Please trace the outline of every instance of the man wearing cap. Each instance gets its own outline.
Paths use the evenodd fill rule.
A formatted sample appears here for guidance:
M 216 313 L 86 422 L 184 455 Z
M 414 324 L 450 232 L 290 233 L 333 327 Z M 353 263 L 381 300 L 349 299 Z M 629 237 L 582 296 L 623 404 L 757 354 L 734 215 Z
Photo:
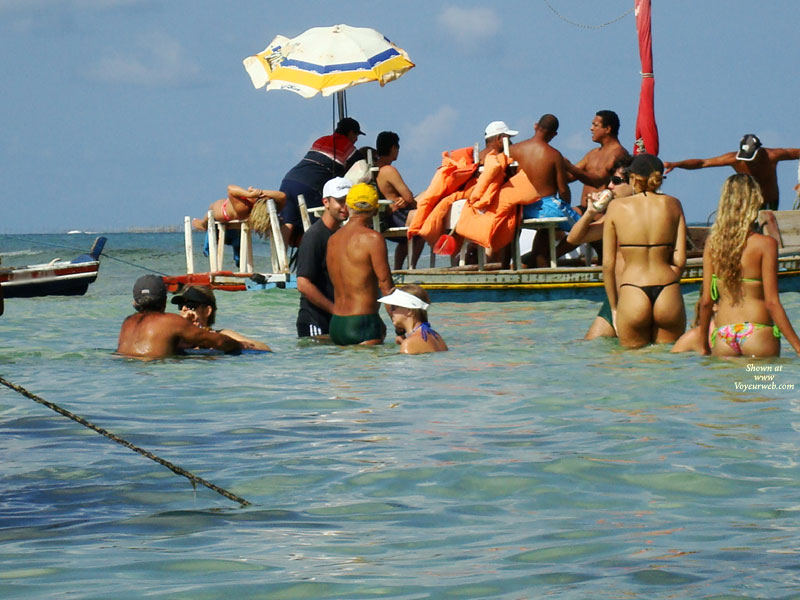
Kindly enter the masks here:
M 327 335 L 334 304 L 334 289 L 327 269 L 326 256 L 328 242 L 330 238 L 348 218 L 348 211 L 345 200 L 352 183 L 346 178 L 339 177 L 330 180 L 324 185 L 322 202 L 325 209 L 320 219 L 316 221 L 304 235 L 299 246 L 296 265 L 297 287 L 301 295 L 296 324 L 298 337 L 305 337 Z
M 165 313 L 167 294 L 162 278 L 154 275 L 145 275 L 138 279 L 133 288 L 133 305 L 137 312 L 126 318 L 121 327 L 118 342 L 117 353 L 133 358 L 146 359 L 157 359 L 180 353 L 182 348 L 210 348 L 229 353 L 239 353 L 242 348 L 241 343 L 225 335 L 200 328 L 178 315 Z
M 504 153 L 504 139 L 509 139 L 519 134 L 518 131 L 510 129 L 504 121 L 493 121 L 486 126 L 485 133 L 485 148 L 479 153 L 479 162 L 483 163 L 486 155 L 491 152 Z
M 518 162 L 519 166 L 531 182 L 541 198 L 535 202 L 523 206 L 523 218 L 567 217 L 567 222 L 559 223 L 558 228 L 567 233 L 581 216 L 570 205 L 571 196 L 567 181 L 567 175 L 564 158 L 560 152 L 549 144 L 557 134 L 559 122 L 553 114 L 544 114 L 534 126 L 534 136 L 511 147 L 511 157 Z M 537 267 L 546 267 L 549 263 L 549 253 L 547 236 L 538 234 L 534 240 L 533 255 Z M 571 248 L 563 241 L 556 250 L 559 256 Z
M 378 298 L 389 294 L 393 288 L 385 238 L 370 227 L 374 213 L 378 208 L 378 194 L 373 186 L 361 182 L 351 187 L 347 195 L 346 202 L 350 215 L 349 221 L 330 237 L 327 249 L 327 267 L 333 284 L 335 301 L 330 326 L 331 340 L 338 345 L 363 344 L 367 345 L 382 344 L 387 330 L 379 315 Z
M 334 177 L 342 177 L 358 158 L 355 143 L 360 135 L 364 135 L 357 120 L 347 117 L 339 121 L 333 134 L 317 139 L 303 158 L 284 177 L 279 190 L 287 195 L 286 204 L 280 213 L 283 223 L 284 238 L 290 245 L 297 245 L 302 234 L 302 222 L 297 197 L 302 194 L 308 208 L 321 206 L 322 193 L 325 182 Z
M 753 134 L 746 134 L 740 141 L 738 152 L 730 152 L 716 157 L 705 159 L 689 159 L 673 162 L 664 162 L 665 174 L 676 168 L 694 170 L 709 167 L 730 166 L 738 173 L 745 173 L 750 175 L 759 183 L 764 200 L 764 209 L 777 210 L 779 202 L 779 191 L 776 171 L 778 161 L 800 159 L 800 148 L 769 148 L 763 147 L 758 137 Z
M 618 140 L 620 121 L 618 115 L 612 110 L 599 110 L 592 121 L 590 129 L 592 141 L 601 145 L 587 153 L 579 162 L 574 165 L 566 161 L 569 182 L 577 180 L 584 184 L 580 199 L 580 206 L 585 209 L 590 194 L 604 189 L 613 173 L 615 162 L 628 153 Z

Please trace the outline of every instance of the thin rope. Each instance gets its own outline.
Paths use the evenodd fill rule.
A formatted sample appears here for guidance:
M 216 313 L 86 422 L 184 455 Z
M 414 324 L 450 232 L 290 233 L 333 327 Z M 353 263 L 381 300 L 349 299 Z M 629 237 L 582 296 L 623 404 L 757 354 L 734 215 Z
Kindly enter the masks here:
M 621 20 L 634 11 L 635 7 L 633 7 L 614 19 L 600 25 L 587 25 L 573 21 L 565 17 L 561 14 L 552 6 L 548 0 L 543 1 L 554 14 L 567 23 L 577 27 L 592 30 L 601 29 L 617 22 Z
M 12 383 L 0 376 L 0 384 L 4 385 L 30 399 L 45 406 L 58 413 L 104 436 L 109 439 L 134 451 L 164 466 L 177 474 L 189 479 L 194 489 L 196 490 L 196 484 L 199 483 L 232 501 L 239 503 L 242 507 L 250 505 L 248 501 L 193 474 L 176 465 L 157 456 L 131 443 L 71 412 L 32 393 L 20 386 Z
M 71 250 L 75 252 L 84 252 L 86 248 L 78 248 L 60 244 L 27 238 L 18 235 L 0 234 L 0 236 L 14 239 L 27 241 L 36 245 L 41 245 L 54 247 Z M 111 256 L 104 252 L 99 255 L 109 259 L 117 261 L 127 265 L 135 267 L 158 275 L 167 276 L 165 273 L 128 261 Z

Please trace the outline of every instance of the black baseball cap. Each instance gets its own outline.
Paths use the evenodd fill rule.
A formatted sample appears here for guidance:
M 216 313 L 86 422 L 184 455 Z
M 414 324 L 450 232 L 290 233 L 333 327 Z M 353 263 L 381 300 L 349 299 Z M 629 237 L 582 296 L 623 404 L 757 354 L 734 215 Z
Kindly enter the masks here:
M 753 159 L 762 145 L 758 137 L 753 134 L 747 134 L 742 137 L 736 157 L 738 160 L 749 161 Z

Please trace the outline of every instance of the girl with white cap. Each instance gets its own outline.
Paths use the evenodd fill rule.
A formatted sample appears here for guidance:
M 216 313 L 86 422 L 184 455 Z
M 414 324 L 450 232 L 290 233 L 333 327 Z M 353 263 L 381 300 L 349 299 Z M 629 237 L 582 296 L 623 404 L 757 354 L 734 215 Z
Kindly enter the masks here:
M 430 304 L 429 298 L 425 290 L 416 284 L 406 284 L 395 288 L 391 294 L 382 297 L 377 300 L 385 304 L 388 312 L 397 331 L 404 334 L 396 340 L 401 347 L 401 352 L 409 354 L 417 354 L 444 351 L 449 349 L 439 333 L 432 329 L 428 321 L 427 310 Z

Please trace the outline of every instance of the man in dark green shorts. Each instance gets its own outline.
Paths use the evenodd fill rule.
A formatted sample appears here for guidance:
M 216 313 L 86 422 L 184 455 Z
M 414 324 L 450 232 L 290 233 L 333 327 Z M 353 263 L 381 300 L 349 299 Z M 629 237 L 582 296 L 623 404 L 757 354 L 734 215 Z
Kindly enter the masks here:
M 334 289 L 334 308 L 329 330 L 331 339 L 336 345 L 352 345 L 356 344 L 373 345 L 383 343 L 386 327 L 379 315 L 378 297 L 391 293 L 393 286 L 386 243 L 382 235 L 371 228 L 372 218 L 378 207 L 378 194 L 374 187 L 368 184 L 355 184 L 348 193 L 346 201 L 350 216 L 349 222 L 330 237 L 327 248 L 327 267 Z

